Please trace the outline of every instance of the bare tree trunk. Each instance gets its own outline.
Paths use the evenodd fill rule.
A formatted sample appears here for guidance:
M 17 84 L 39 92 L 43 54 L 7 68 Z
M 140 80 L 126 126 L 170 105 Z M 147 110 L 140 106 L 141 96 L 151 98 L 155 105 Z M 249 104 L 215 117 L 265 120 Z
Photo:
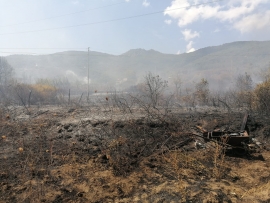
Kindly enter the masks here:
M 30 90 L 28 100 L 28 107 L 30 107 L 30 102 L 32 91 L 33 90 Z
M 68 97 L 69 95 L 68 100 L 68 105 L 70 105 L 70 88 L 69 90 L 69 94 Z

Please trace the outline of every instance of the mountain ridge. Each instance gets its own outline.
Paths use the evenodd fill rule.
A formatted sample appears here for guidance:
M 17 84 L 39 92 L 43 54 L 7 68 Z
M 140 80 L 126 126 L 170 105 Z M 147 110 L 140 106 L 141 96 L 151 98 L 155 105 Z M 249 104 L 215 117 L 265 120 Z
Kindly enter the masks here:
M 216 46 L 202 48 L 190 53 L 176 54 L 167 54 L 156 51 L 152 49 L 148 50 L 142 49 L 132 49 L 120 55 L 115 55 L 92 51 L 89 52 L 89 70 L 91 82 L 93 84 L 105 83 L 110 86 L 118 86 L 122 88 L 141 82 L 144 75 L 148 72 L 152 72 L 159 75 L 163 78 L 168 80 L 178 74 L 182 77 L 184 82 L 195 82 L 203 77 L 207 79 L 216 86 L 217 84 L 223 87 L 227 85 L 228 81 L 233 82 L 237 75 L 247 72 L 255 75 L 256 71 L 269 67 L 270 57 L 270 41 L 238 41 Z M 70 77 L 71 71 L 74 79 L 83 80 L 87 77 L 88 63 L 88 51 L 66 51 L 44 55 L 11 55 L 6 57 L 9 63 L 13 66 L 18 77 L 22 77 L 24 75 L 31 76 L 33 80 L 42 77 L 50 78 L 65 77 Z

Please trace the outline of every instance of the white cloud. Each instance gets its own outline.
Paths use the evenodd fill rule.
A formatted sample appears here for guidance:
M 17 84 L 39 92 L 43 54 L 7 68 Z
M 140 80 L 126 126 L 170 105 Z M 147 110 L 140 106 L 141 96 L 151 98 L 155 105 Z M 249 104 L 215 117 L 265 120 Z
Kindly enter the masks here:
M 187 7 L 190 6 L 194 4 L 193 0 L 174 0 L 169 8 L 168 6 L 164 12 L 164 15 L 168 15 L 173 18 L 178 20 L 178 25 L 181 27 L 192 23 L 200 19 L 201 18 L 209 18 L 213 16 L 218 12 L 219 8 L 220 7 L 203 6 L 193 7 Z M 177 9 L 179 8 L 183 8 L 183 9 Z
M 184 29 L 186 30 L 182 31 L 182 35 L 183 34 L 186 41 L 190 41 L 192 39 L 200 36 L 200 34 L 199 33 L 195 31 L 192 33 L 193 32 L 189 29 Z
M 142 4 L 144 7 L 148 7 L 150 4 L 151 3 L 146 0 L 144 0 Z
M 241 31 L 243 31 L 242 27 L 238 25 L 239 22 L 244 21 L 251 21 L 248 19 L 251 15 L 251 18 L 255 19 L 254 12 L 259 12 L 257 8 L 265 3 L 269 3 L 269 0 L 230 0 L 223 5 L 218 3 L 212 4 L 202 4 L 204 0 L 173 0 L 170 6 L 165 9 L 164 14 L 169 16 L 174 19 L 178 19 L 178 26 L 182 27 L 200 20 L 215 19 L 219 20 L 221 22 L 227 22 L 231 24 L 235 28 Z M 269 18 L 265 17 L 262 19 L 266 21 L 259 23 L 261 26 L 268 23 L 268 19 Z M 199 4 L 201 3 L 201 5 L 195 6 L 191 5 Z
M 191 41 L 187 44 L 186 49 L 186 53 L 188 53 L 196 51 L 195 47 L 194 49 L 193 46 L 193 41 Z
M 229 8 L 225 9 L 219 11 L 217 17 L 218 18 L 223 21 L 228 21 L 232 22 L 236 20 L 238 20 L 245 16 L 250 14 L 255 11 L 258 6 L 262 4 L 267 3 L 270 1 L 268 0 L 231 0 L 229 6 Z
M 76 5 L 79 4 L 79 1 L 72 1 L 72 4 Z
M 129 2 L 131 0 L 126 0 L 124 1 Z
M 172 23 L 172 20 L 165 20 L 164 22 L 169 25 Z
M 270 27 L 270 11 L 267 11 L 267 12 L 256 14 L 250 15 L 243 18 L 234 24 L 234 28 L 238 29 L 239 30 L 243 33 L 252 31 L 262 29 L 268 27 Z
M 214 33 L 220 32 L 220 29 L 218 28 L 217 27 L 214 31 Z
M 182 53 L 179 49 L 176 54 L 178 55 Z

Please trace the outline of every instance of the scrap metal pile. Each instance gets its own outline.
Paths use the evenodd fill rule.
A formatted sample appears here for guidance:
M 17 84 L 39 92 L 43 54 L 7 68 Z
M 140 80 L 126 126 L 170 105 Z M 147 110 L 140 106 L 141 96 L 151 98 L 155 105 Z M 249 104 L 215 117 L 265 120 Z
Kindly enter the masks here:
M 243 118 L 240 130 L 235 132 L 226 131 L 218 129 L 216 129 L 210 132 L 206 130 L 202 127 L 201 126 L 197 126 L 197 127 L 202 133 L 202 135 L 199 135 L 195 134 L 195 135 L 203 138 L 206 142 L 209 141 L 213 141 L 225 146 L 229 149 L 241 149 L 248 153 L 254 152 L 258 149 L 260 149 L 261 143 L 256 140 L 256 139 L 251 137 L 248 130 L 247 126 L 247 122 L 249 115 L 250 114 L 246 113 L 245 114 Z

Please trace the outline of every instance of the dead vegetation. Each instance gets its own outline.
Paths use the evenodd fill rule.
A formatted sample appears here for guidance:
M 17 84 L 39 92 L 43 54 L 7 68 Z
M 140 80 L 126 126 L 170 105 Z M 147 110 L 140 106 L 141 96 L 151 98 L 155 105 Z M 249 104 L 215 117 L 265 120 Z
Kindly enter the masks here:
M 120 94 L 116 93 L 98 96 L 84 104 L 79 100 L 69 100 L 61 106 L 51 106 L 27 105 L 26 99 L 31 97 L 25 94 L 21 101 L 22 106 L 10 105 L 3 105 L 0 109 L 0 202 L 143 202 L 270 202 L 270 196 L 269 183 L 270 179 L 269 126 L 269 117 L 263 113 L 252 111 L 246 130 L 260 147 L 255 153 L 239 153 L 228 148 L 228 140 L 224 137 L 218 141 L 203 139 L 203 135 L 198 128 L 207 132 L 212 132 L 217 130 L 221 132 L 239 132 L 243 115 L 251 106 L 240 106 L 236 109 L 230 104 L 232 97 L 224 97 L 218 96 L 211 99 L 215 107 L 196 107 L 196 102 L 206 106 L 210 99 L 207 80 L 203 80 L 198 83 L 194 94 L 189 92 L 184 98 L 192 105 L 185 107 L 176 105 L 173 95 L 164 98 L 163 92 L 168 83 L 157 76 L 149 74 L 146 78 L 147 83 L 141 94 Z M 178 92 L 177 99 L 181 98 L 179 88 L 176 86 Z
M 63 107 L 44 109 L 29 108 L 31 115 L 27 117 L 22 116 L 26 110 L 25 108 L 13 110 L 2 109 L 1 113 L 0 168 L 0 201 L 5 202 L 245 202 L 249 201 L 258 202 L 269 202 L 269 177 L 270 155 L 265 142 L 260 154 L 245 155 L 240 157 L 234 155 L 226 156 L 225 146 L 212 142 L 205 143 L 200 137 L 193 136 L 197 125 L 210 129 L 223 128 L 235 129 L 241 125 L 242 113 L 208 112 L 191 112 L 178 109 L 171 111 L 164 111 L 150 105 L 137 106 L 124 110 L 108 99 L 102 107 L 93 107 L 89 109 L 85 107 Z M 250 121 L 250 133 L 258 135 L 263 132 L 266 121 Z M 202 143 L 202 147 L 195 143 Z

